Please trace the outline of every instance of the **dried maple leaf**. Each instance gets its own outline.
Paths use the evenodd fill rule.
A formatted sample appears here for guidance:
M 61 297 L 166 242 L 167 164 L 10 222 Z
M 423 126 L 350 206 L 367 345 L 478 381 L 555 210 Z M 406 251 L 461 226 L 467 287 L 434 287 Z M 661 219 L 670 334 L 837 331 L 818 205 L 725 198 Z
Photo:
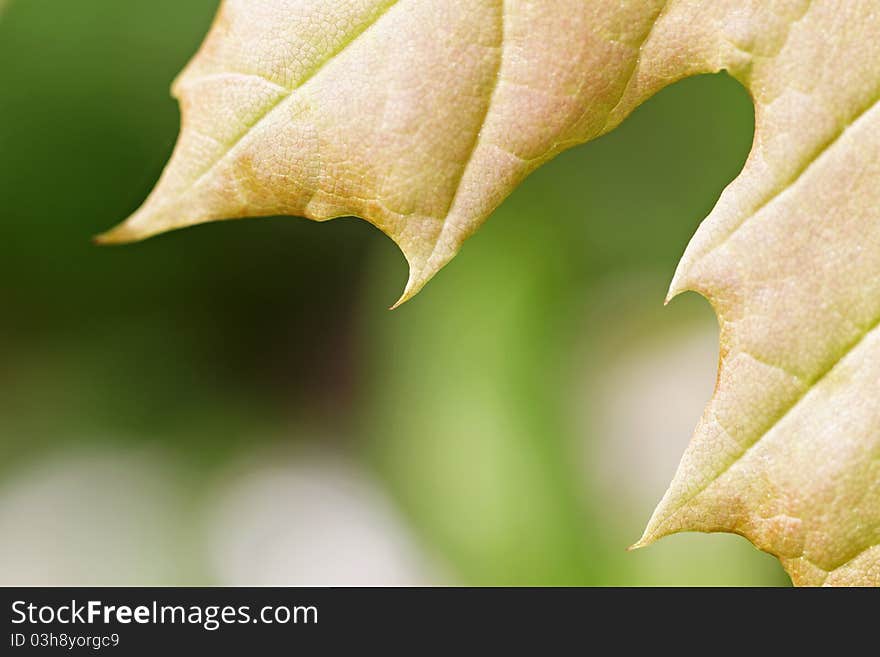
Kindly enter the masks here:
M 797 584 L 880 584 L 880 202 L 880 8 L 875 0 L 466 0 L 226 0 L 204 45 L 173 87 L 182 107 L 183 129 L 173 157 L 151 197 L 128 221 L 100 238 L 106 243 L 139 239 L 170 229 L 225 218 L 288 214 L 323 220 L 345 215 L 363 216 L 400 245 L 411 267 L 402 301 L 412 296 L 439 270 L 519 182 L 558 152 L 606 133 L 657 90 L 688 75 L 726 70 L 750 90 L 756 109 L 756 135 L 749 161 L 700 228 L 682 260 L 670 293 L 694 289 L 710 299 L 720 319 L 722 352 L 717 388 L 670 489 L 651 520 L 641 545 L 678 530 L 734 531 L 779 557 Z

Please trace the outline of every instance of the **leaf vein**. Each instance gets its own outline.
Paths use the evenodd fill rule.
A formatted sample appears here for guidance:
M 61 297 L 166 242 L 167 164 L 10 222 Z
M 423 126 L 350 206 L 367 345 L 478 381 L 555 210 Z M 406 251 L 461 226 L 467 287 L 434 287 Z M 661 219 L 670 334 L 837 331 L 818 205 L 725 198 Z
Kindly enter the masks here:
M 742 228 L 765 209 L 781 197 L 789 190 L 793 188 L 816 164 L 840 142 L 849 131 L 875 108 L 880 102 L 880 97 L 874 96 L 872 101 L 857 113 L 853 119 L 843 124 L 836 133 L 820 145 L 802 166 L 798 168 L 790 178 L 781 187 L 741 221 L 726 235 L 717 243 L 699 257 L 699 261 L 704 260 L 723 246 Z
M 326 66 L 378 23 L 400 0 L 389 0 L 387 6 L 381 9 L 372 20 L 366 23 L 326 57 L 318 62 L 311 70 L 306 73 L 296 87 L 290 88 L 278 87 L 286 90 L 276 101 L 268 105 L 241 134 L 232 142 L 224 153 L 213 161 L 198 177 L 179 194 L 178 198 L 199 185 L 222 161 L 226 159 L 245 138 L 259 125 L 285 102 L 293 96 L 295 92 L 317 76 Z
M 662 519 L 653 524 L 658 527 L 667 521 L 688 504 L 700 495 L 744 458 L 777 426 L 796 409 L 808 396 L 824 380 L 853 352 L 868 339 L 871 334 L 880 328 L 880 317 L 875 322 L 843 349 L 842 353 L 813 378 L 800 395 L 779 412 L 762 433 L 744 447 L 718 472 L 709 478 L 693 492 L 666 513 Z
M 425 267 L 434 256 L 440 244 L 448 226 L 448 216 L 454 207 L 459 195 L 470 164 L 482 140 L 483 133 L 492 108 L 493 101 L 501 82 L 501 77 L 504 59 L 505 41 L 505 31 L 506 11 L 505 0 L 499 0 L 499 10 L 500 50 L 497 68 L 491 89 L 487 93 L 487 101 L 485 110 L 462 168 L 448 206 L 443 218 L 441 228 L 438 232 L 433 243 L 432 248 L 425 262 Z

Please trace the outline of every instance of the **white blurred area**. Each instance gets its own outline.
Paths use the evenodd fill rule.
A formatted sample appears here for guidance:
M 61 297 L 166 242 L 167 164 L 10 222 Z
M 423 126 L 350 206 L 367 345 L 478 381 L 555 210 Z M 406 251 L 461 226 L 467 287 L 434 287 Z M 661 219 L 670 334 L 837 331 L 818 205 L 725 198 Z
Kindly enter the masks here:
M 615 558 L 623 584 L 675 586 L 694 585 L 760 585 L 785 583 L 780 567 L 773 558 L 755 549 L 743 538 L 728 534 L 677 534 L 633 553 L 624 549 L 639 538 L 651 514 L 667 488 L 698 421 L 713 392 L 718 362 L 718 326 L 709 310 L 703 320 L 686 322 L 669 331 L 629 342 L 627 351 L 606 349 L 604 362 L 585 368 L 587 393 L 592 401 L 588 413 L 582 415 L 581 434 L 594 437 L 584 443 L 581 453 L 588 500 L 601 516 L 603 531 L 613 534 L 612 543 L 619 545 Z
M 221 585 L 401 586 L 438 584 L 439 580 L 388 499 L 367 472 L 342 456 L 328 451 L 306 451 L 287 454 L 267 453 L 254 459 L 239 474 L 226 478 L 210 497 L 213 508 L 209 513 L 209 531 L 212 565 Z
M 193 486 L 192 476 L 177 468 L 171 455 L 115 446 L 96 451 L 55 454 L 19 471 L 0 486 L 0 585 L 330 585 L 414 585 L 440 582 L 394 508 L 369 474 L 335 451 L 249 454 L 206 489 Z
M 666 489 L 706 404 L 712 396 L 718 361 L 718 327 L 713 321 L 692 324 L 661 338 L 636 342 L 631 350 L 617 353 L 598 374 L 598 381 L 591 382 L 594 402 L 591 432 L 597 440 L 590 444 L 586 462 L 590 468 L 589 479 L 602 489 L 604 499 L 617 499 L 630 506 L 635 513 L 658 501 Z
M 180 479 L 166 461 L 150 451 L 108 451 L 58 454 L 22 469 L 0 486 L 0 585 L 151 585 L 170 584 L 186 579 L 186 565 L 178 556 L 187 553 L 189 538 L 184 531 L 186 525 L 182 516 Z

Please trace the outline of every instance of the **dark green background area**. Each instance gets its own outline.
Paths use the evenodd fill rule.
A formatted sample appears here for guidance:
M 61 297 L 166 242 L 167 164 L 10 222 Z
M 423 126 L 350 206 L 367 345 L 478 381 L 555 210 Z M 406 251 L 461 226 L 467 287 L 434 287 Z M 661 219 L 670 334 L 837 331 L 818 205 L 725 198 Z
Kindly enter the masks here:
M 712 321 L 708 305 L 691 294 L 662 309 L 666 286 L 688 239 L 746 158 L 752 135 L 752 108 L 745 91 L 725 75 L 686 80 L 661 93 L 610 135 L 564 154 L 532 176 L 414 301 L 388 313 L 406 279 L 405 262 L 393 244 L 365 222 L 350 218 L 321 224 L 290 217 L 216 223 L 113 249 L 93 246 L 89 238 L 125 218 L 145 198 L 171 153 L 179 116 L 167 88 L 203 38 L 217 5 L 215 0 L 124 2 L 117 0 L 13 0 L 0 19 L 0 313 L 0 481 L 60 450 L 151 445 L 172 453 L 195 489 L 260 443 L 331 442 L 377 476 L 412 529 L 447 566 L 451 581 L 480 584 L 785 583 L 776 563 L 735 537 L 674 537 L 636 554 L 622 552 L 648 518 L 652 502 L 634 511 L 594 488 L 572 447 L 602 440 L 570 422 L 572 410 L 589 412 L 591 400 L 573 396 L 588 367 L 638 343 Z M 633 482 L 620 480 L 621 496 Z

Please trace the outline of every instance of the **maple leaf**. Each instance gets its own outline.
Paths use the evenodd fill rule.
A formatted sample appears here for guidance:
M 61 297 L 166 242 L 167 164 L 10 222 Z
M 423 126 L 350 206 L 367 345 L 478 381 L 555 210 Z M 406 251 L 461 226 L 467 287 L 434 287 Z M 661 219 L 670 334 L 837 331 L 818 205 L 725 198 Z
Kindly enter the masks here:
M 406 256 L 411 272 L 401 302 L 418 292 L 527 174 L 565 149 L 607 133 L 656 91 L 686 76 L 726 70 L 749 90 L 756 108 L 756 134 L 749 160 L 692 239 L 676 274 L 669 296 L 693 289 L 711 300 L 721 325 L 721 359 L 716 390 L 669 489 L 638 546 L 681 530 L 736 532 L 778 557 L 797 584 L 880 584 L 880 187 L 880 14 L 875 0 L 622 0 L 408 0 L 225 0 L 202 48 L 173 86 L 182 108 L 182 132 L 172 160 L 145 204 L 126 222 L 98 239 L 106 243 L 136 240 L 167 230 L 219 219 L 286 214 L 321 220 L 350 215 L 365 218 L 391 237 Z

